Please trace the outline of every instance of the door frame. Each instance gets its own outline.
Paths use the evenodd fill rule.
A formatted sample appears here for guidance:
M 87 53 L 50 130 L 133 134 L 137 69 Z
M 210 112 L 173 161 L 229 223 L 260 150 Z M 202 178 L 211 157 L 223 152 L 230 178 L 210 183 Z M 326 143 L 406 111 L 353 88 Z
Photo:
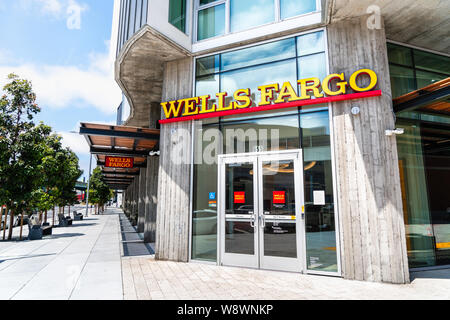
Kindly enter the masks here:
M 255 248 L 256 264 L 244 265 L 235 265 L 250 268 L 259 268 L 263 269 L 263 264 L 262 259 L 264 258 L 262 248 L 259 244 L 263 239 L 264 234 L 259 225 L 259 216 L 262 210 L 261 203 L 263 201 L 260 195 L 262 191 L 262 182 L 260 178 L 260 167 L 264 158 L 277 158 L 280 160 L 294 160 L 294 176 L 297 219 L 296 218 L 297 246 L 297 260 L 299 264 L 298 268 L 289 265 L 296 258 L 270 257 L 265 257 L 266 262 L 264 269 L 268 270 L 289 271 L 300 273 L 307 273 L 306 240 L 305 218 L 304 203 L 304 194 L 303 149 L 293 149 L 288 150 L 265 152 L 258 152 L 235 154 L 226 154 L 218 156 L 218 206 L 217 260 L 217 265 L 223 265 L 225 227 L 224 222 L 225 197 L 221 195 L 225 194 L 224 185 L 226 163 L 243 162 L 254 162 L 254 180 L 255 186 L 253 190 L 255 202 L 255 209 L 254 213 L 258 224 L 258 234 L 255 238 Z M 278 260 L 278 264 L 283 264 L 283 259 L 288 263 L 288 268 L 277 268 L 275 260 Z

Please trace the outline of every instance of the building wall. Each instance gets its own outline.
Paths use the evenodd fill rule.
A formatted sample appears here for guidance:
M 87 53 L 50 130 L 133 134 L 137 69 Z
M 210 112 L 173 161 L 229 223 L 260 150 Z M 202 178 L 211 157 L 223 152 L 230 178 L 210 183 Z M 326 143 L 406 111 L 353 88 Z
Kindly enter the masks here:
M 190 202 L 190 181 L 191 169 L 190 160 L 192 155 L 191 132 L 192 123 L 187 121 L 162 126 L 160 141 L 161 150 L 158 183 L 158 197 L 156 227 L 156 239 L 155 250 L 157 259 L 188 262 Z M 187 58 L 166 63 L 164 73 L 163 94 L 162 101 L 168 101 L 192 96 L 192 68 L 193 64 L 191 58 Z
M 363 17 L 334 23 L 328 26 L 330 73 L 344 73 L 348 75 L 359 69 L 368 68 L 374 70 L 378 76 L 378 85 L 384 94 L 380 97 L 332 103 L 332 123 L 334 134 L 334 143 L 336 167 L 336 182 L 338 187 L 337 202 L 340 221 L 340 230 L 342 253 L 342 270 L 344 278 L 382 282 L 403 283 L 409 282 L 409 275 L 407 259 L 405 231 L 403 218 L 396 138 L 385 135 L 385 130 L 395 128 L 393 112 L 385 34 L 384 28 L 370 30 L 367 26 L 367 19 Z M 360 114 L 353 116 L 350 109 L 355 106 L 360 107 Z

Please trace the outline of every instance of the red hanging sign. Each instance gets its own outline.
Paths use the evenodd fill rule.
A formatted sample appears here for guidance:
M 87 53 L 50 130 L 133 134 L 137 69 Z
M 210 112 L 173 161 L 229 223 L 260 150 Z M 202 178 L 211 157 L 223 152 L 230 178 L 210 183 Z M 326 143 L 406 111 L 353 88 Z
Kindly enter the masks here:
M 112 168 L 133 168 L 134 166 L 134 158 L 128 157 L 111 157 L 107 156 L 105 162 L 105 167 Z

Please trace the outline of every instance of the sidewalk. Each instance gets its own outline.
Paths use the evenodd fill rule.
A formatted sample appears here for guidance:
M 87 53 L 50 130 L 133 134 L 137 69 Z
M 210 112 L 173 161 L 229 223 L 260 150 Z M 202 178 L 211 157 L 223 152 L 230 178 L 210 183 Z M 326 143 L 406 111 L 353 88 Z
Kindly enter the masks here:
M 83 221 L 74 221 L 73 226 L 65 228 L 54 228 L 52 236 L 39 241 L 7 242 L 0 242 L 0 299 L 41 299 L 45 300 L 90 299 L 123 299 L 121 270 L 118 210 L 108 209 L 104 215 L 91 215 Z

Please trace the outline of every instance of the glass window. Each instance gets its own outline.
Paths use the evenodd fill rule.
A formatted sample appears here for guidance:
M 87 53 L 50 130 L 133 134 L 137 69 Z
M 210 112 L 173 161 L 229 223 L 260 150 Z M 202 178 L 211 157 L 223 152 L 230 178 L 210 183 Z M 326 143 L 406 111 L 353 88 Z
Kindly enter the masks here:
M 225 31 L 225 4 L 221 4 L 213 7 L 201 10 L 198 13 L 198 29 L 197 40 L 202 40 L 216 36 L 223 35 Z
M 252 98 L 255 106 L 255 102 L 260 101 L 260 92 L 257 88 L 262 85 L 277 83 L 281 86 L 284 82 L 289 81 L 291 84 L 296 82 L 296 66 L 295 59 L 287 60 L 273 63 L 225 72 L 221 74 L 221 90 L 230 93 L 227 102 L 231 101 L 232 97 L 231 94 L 237 90 L 243 88 L 250 88 Z
M 441 73 L 450 74 L 450 57 L 441 56 L 436 54 L 431 53 L 417 50 L 414 50 L 414 59 L 415 67 L 429 71 Z
M 316 0 L 280 0 L 281 12 L 281 20 L 291 17 L 307 13 L 316 11 Z
M 221 70 L 224 71 L 245 67 L 253 65 L 262 64 L 295 57 L 295 39 L 293 38 L 278 41 L 252 47 L 235 51 L 225 53 L 221 55 Z
M 418 70 L 416 72 L 417 84 L 417 88 L 423 88 L 433 83 L 443 79 L 447 78 L 447 76 L 442 74 L 438 74 L 436 73 Z
M 274 11 L 274 0 L 254 0 L 250 1 L 236 0 L 230 0 L 231 20 L 231 32 L 236 32 L 251 28 L 257 26 L 272 22 L 275 20 Z
M 411 49 L 406 47 L 399 46 L 391 43 L 387 44 L 389 62 L 399 64 L 406 66 L 412 66 L 412 60 Z
M 219 64 L 220 56 L 218 55 L 213 55 L 215 56 L 210 56 L 203 58 L 197 59 L 196 62 L 196 75 L 199 76 L 215 73 L 219 72 Z
M 307 34 L 297 37 L 297 52 L 299 56 L 302 56 L 325 51 L 325 47 L 324 32 L 322 31 L 313 33 Z
M 208 156 L 217 159 L 217 149 L 207 147 L 214 142 L 214 132 L 219 130 L 218 126 L 206 126 L 201 129 L 199 128 L 195 130 L 195 142 L 194 147 L 195 163 L 200 163 L 194 165 L 194 184 L 193 203 L 192 226 L 192 259 L 215 261 L 217 256 L 217 165 L 213 165 L 203 162 L 203 154 L 208 152 Z M 212 130 L 211 139 L 203 132 L 207 130 Z
M 300 122 L 304 155 L 304 179 L 305 197 L 307 265 L 309 270 L 317 270 L 322 271 L 337 272 L 337 254 L 335 226 L 334 206 L 331 157 L 330 141 L 329 118 L 328 111 L 300 114 Z M 315 198 L 325 198 L 325 203 L 317 202 Z
M 326 65 L 326 60 L 325 53 L 321 53 L 319 54 L 315 54 L 302 57 L 298 58 L 298 69 L 299 79 L 304 79 L 312 77 L 316 77 L 322 80 L 326 77 L 327 72 Z
M 204 5 L 214 2 L 219 0 L 200 0 L 200 5 Z
M 415 82 L 414 73 L 413 69 L 398 66 L 394 65 L 390 65 L 390 69 L 391 85 L 393 99 L 407 93 L 415 90 L 416 88 Z
M 184 32 L 186 31 L 186 0 L 170 0 L 169 3 L 169 21 L 170 23 L 181 31 Z

